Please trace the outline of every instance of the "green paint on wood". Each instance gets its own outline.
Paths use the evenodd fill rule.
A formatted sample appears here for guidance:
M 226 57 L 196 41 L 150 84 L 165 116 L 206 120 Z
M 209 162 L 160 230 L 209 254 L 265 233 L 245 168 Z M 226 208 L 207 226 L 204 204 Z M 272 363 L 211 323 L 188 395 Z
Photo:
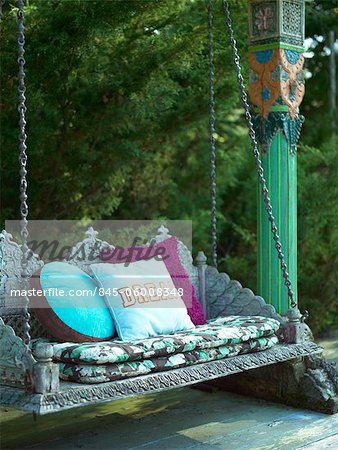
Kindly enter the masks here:
M 277 158 L 277 174 L 282 172 L 281 171 L 281 139 L 280 132 L 277 137 L 278 141 Z M 278 279 L 278 311 L 280 311 L 282 307 L 281 302 L 281 291 L 282 281 L 281 270 L 277 269 Z M 278 201 L 277 205 L 278 211 L 281 211 L 281 192 L 280 183 L 277 183 L 277 187 Z M 281 230 L 281 214 L 278 214 L 277 220 L 277 224 L 278 230 Z
M 257 115 L 252 118 L 258 143 L 262 149 L 267 150 L 262 155 L 262 163 L 277 228 L 294 295 L 294 300 L 297 301 L 297 203 L 296 174 L 297 170 L 296 147 L 304 118 L 295 112 L 289 103 L 295 101 L 298 108 L 302 97 L 300 90 L 297 95 L 292 89 L 300 86 L 304 81 L 298 61 L 288 61 L 293 52 L 300 54 L 304 52 L 305 0 L 282 1 L 278 0 L 249 0 L 249 59 L 252 75 L 249 80 L 249 92 Z M 257 214 L 258 218 L 258 292 L 268 302 L 274 305 L 278 312 L 285 314 L 289 308 L 289 301 L 279 260 L 266 212 L 262 194 L 259 189 Z M 271 80 L 275 83 L 272 87 L 275 91 L 271 102 L 263 97 L 265 85 L 270 87 Z M 281 71 L 275 70 L 277 62 L 283 66 L 285 55 L 288 62 L 288 70 Z M 268 7 L 270 13 L 269 24 L 263 25 L 263 17 Z M 287 80 L 293 87 L 288 94 L 282 87 Z M 257 58 L 257 52 L 261 52 L 264 58 Z M 281 51 L 276 49 L 286 49 L 292 53 Z M 276 60 L 271 61 L 272 52 Z
M 249 52 L 254 52 L 264 50 L 279 48 L 282 49 L 286 49 L 301 52 L 301 54 L 305 50 L 303 46 L 299 46 L 285 43 L 281 42 L 273 42 L 271 43 L 263 44 L 259 45 L 249 46 Z
M 272 105 L 270 108 L 270 112 L 288 112 L 289 110 L 288 106 L 284 105 L 280 105 L 276 104 L 278 105 Z M 254 110 L 257 114 L 259 111 L 259 110 L 256 106 L 254 109 Z
M 297 298 L 297 203 L 296 179 L 297 165 L 296 156 L 291 154 L 289 146 L 283 134 L 279 132 L 274 138 L 270 147 L 266 153 L 261 156 L 266 180 L 270 195 L 273 212 L 281 240 L 282 246 L 296 300 Z M 280 266 L 280 262 L 273 242 L 270 225 L 264 206 L 262 194 L 259 189 L 258 199 L 258 293 L 277 309 L 279 313 L 285 314 L 289 307 L 289 301 Z

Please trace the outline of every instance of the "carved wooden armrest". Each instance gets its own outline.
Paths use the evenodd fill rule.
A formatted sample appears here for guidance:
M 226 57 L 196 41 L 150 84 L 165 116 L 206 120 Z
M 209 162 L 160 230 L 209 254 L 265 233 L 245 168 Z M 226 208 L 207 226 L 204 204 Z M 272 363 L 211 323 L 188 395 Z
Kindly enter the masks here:
M 39 343 L 31 349 L 25 345 L 22 339 L 16 335 L 12 327 L 5 324 L 0 317 L 0 380 L 1 384 L 17 387 L 38 393 L 57 392 L 59 389 L 59 366 L 52 361 L 53 351 L 52 345 L 45 343 Z
M 229 276 L 225 273 L 219 273 L 216 268 L 208 266 L 205 271 L 206 281 L 206 286 L 205 290 L 206 294 L 207 312 L 208 318 L 215 318 L 221 316 L 235 315 L 250 316 L 260 316 L 272 318 L 284 323 L 285 319 L 277 313 L 274 307 L 266 303 L 262 297 L 255 295 L 249 288 L 243 288 L 241 284 L 235 280 L 231 280 Z
M 16 335 L 12 327 L 5 324 L 0 317 L 0 356 L 1 384 L 23 388 L 27 388 L 28 385 L 32 385 L 32 378 L 33 368 L 36 361 L 28 347 L 24 343 L 21 338 Z

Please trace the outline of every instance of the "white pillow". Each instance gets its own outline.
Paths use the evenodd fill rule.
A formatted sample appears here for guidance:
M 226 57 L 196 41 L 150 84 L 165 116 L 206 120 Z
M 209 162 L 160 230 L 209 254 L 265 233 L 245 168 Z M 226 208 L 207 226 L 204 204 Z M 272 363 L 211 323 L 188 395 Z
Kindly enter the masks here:
M 127 265 L 124 263 L 120 264 L 100 263 L 91 265 L 94 274 L 100 285 L 100 295 L 104 295 L 108 306 L 111 310 L 119 337 L 124 341 L 132 341 L 165 334 L 170 334 L 180 331 L 192 329 L 194 325 L 189 316 L 184 302 L 181 297 L 182 293 L 177 291 L 163 260 L 150 259 L 133 262 Z

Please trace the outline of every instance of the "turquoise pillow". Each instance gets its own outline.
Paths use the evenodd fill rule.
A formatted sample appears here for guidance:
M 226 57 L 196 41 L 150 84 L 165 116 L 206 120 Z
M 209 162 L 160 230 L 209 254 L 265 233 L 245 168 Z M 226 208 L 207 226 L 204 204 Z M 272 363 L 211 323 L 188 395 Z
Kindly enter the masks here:
M 33 276 L 33 283 L 35 288 L 44 294 L 35 296 L 32 301 L 34 311 L 41 323 L 52 336 L 62 342 L 104 341 L 112 338 L 115 331 L 113 319 L 103 297 L 99 295 L 99 289 L 93 278 L 76 266 L 62 262 L 52 262 L 45 265 L 42 269 L 39 276 Z
M 133 341 L 165 334 L 169 334 L 195 328 L 188 314 L 186 306 L 181 297 L 184 292 L 178 292 L 163 261 L 161 260 L 150 259 L 137 261 L 127 265 L 103 263 L 91 265 L 91 268 L 103 291 L 108 305 L 113 315 L 118 335 L 122 341 Z

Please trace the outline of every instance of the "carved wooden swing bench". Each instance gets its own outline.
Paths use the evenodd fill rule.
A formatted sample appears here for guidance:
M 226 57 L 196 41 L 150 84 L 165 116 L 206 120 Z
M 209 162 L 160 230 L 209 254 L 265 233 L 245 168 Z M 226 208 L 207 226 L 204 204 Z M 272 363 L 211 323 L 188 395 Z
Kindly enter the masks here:
M 292 307 L 287 318 L 281 317 L 274 308 L 250 290 L 242 287 L 240 283 L 230 279 L 226 273 L 219 273 L 217 269 L 206 264 L 206 258 L 202 252 L 198 253 L 194 266 L 191 253 L 181 241 L 178 245 L 178 256 L 193 286 L 207 319 L 224 318 L 230 316 L 267 318 L 280 323 L 277 343 L 266 350 L 226 357 L 190 365 L 117 380 L 98 383 L 79 383 L 60 380 L 60 361 L 56 358 L 53 343 L 41 340 L 48 335 L 35 316 L 30 314 L 29 300 L 24 296 L 21 309 L 11 307 L 10 290 L 27 283 L 27 279 L 43 267 L 44 263 L 37 255 L 32 255 L 27 245 L 27 220 L 28 208 L 27 204 L 25 111 L 24 56 L 23 0 L 18 0 L 19 43 L 19 85 L 20 101 L 19 105 L 20 121 L 21 235 L 22 241 L 20 245 L 13 240 L 11 235 L 5 231 L 0 234 L 1 250 L 1 269 L 0 368 L 0 397 L 2 405 L 10 405 L 39 414 L 54 412 L 90 404 L 196 384 L 293 360 L 298 360 L 321 353 L 322 349 L 307 338 L 305 325 L 293 299 L 292 292 L 272 213 L 246 98 L 240 68 L 237 63 L 238 77 L 261 184 L 273 233 L 290 297 Z M 75 245 L 65 260 L 90 274 L 90 266 L 99 256 L 101 250 L 114 244 L 100 240 L 93 229 L 88 229 L 86 238 Z M 211 155 L 213 238 L 213 249 L 216 249 L 215 210 L 215 169 L 214 165 L 215 149 L 213 136 L 214 130 L 212 55 L 212 33 L 210 31 Z M 235 60 L 239 60 L 232 32 L 231 23 L 227 2 L 224 2 Z M 168 238 L 168 230 L 162 227 L 153 239 L 157 242 L 161 242 Z M 80 245 L 86 250 L 80 259 L 71 257 Z M 212 3 L 210 3 L 208 25 L 212 24 Z M 217 259 L 214 250 L 213 263 Z
M 208 319 L 224 316 L 261 316 L 278 320 L 281 325 L 280 342 L 269 350 L 241 355 L 191 366 L 114 381 L 94 384 L 79 384 L 72 382 L 59 381 L 59 370 L 57 361 L 53 361 L 53 345 L 46 343 L 39 343 L 32 351 L 23 343 L 23 311 L 6 307 L 1 308 L 0 336 L 1 376 L 1 400 L 3 404 L 11 405 L 40 414 L 58 411 L 79 406 L 190 385 L 241 372 L 321 352 L 321 348 L 313 342 L 285 343 L 287 326 L 286 320 L 277 314 L 273 306 L 266 304 L 262 298 L 253 294 L 251 290 L 242 287 L 240 283 L 230 279 L 226 273 L 220 273 L 213 267 L 207 265 L 205 255 L 199 251 L 194 264 L 190 252 L 184 244 L 179 242 L 179 257 L 195 288 Z M 11 235 L 4 231 L 0 236 L 2 247 L 3 272 L 2 299 L 4 304 L 7 291 L 16 287 L 21 278 L 21 246 L 12 240 Z M 99 255 L 102 249 L 111 245 L 98 239 L 94 230 L 90 228 L 87 233 L 88 237 L 78 244 L 70 251 L 68 261 L 72 264 L 77 264 L 85 271 L 89 271 L 89 265 L 99 261 Z M 44 265 L 39 256 L 35 255 L 29 259 L 27 270 L 30 276 Z M 46 336 L 46 332 L 32 315 L 31 320 L 31 338 Z M 71 256 L 81 244 L 86 256 L 73 260 Z M 157 243 L 167 238 L 167 229 L 161 228 L 155 239 Z M 97 258 L 92 259 L 93 249 Z

